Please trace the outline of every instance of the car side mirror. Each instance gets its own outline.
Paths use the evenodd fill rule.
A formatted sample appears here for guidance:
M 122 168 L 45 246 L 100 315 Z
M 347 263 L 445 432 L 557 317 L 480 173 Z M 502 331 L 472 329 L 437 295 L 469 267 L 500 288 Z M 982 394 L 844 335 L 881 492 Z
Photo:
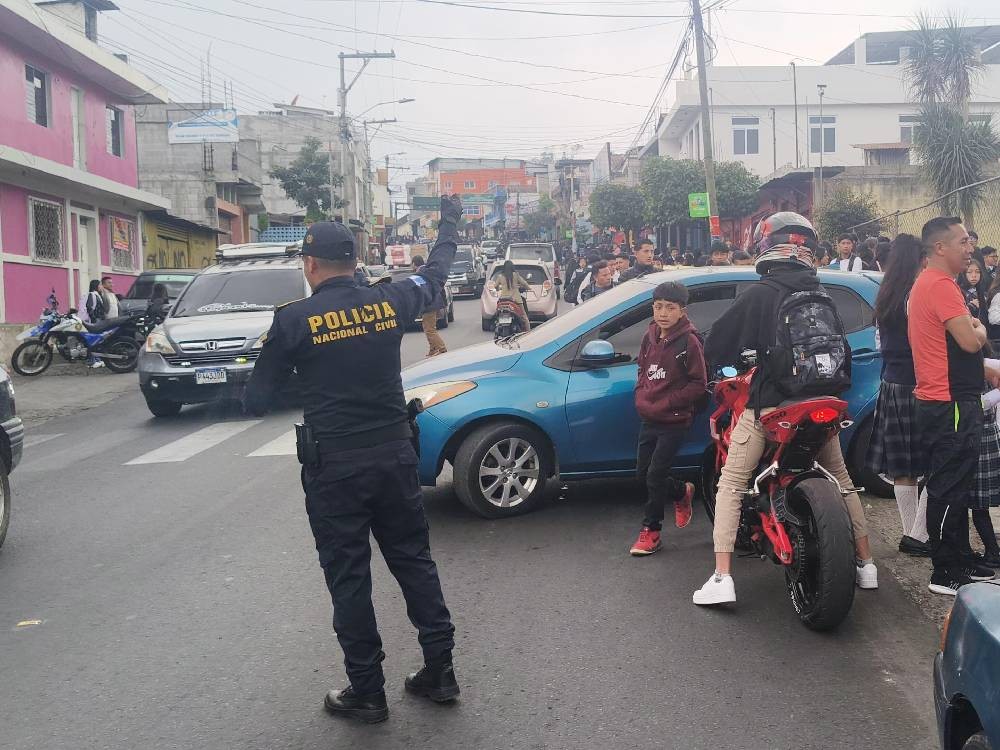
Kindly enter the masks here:
M 730 366 L 724 366 L 720 371 L 721 375 L 726 378 L 732 378 L 738 376 L 738 372 L 735 367 Z
M 585 366 L 598 367 L 611 365 L 616 361 L 616 357 L 613 345 L 609 342 L 604 340 L 592 340 L 585 344 L 578 358 L 579 362 Z

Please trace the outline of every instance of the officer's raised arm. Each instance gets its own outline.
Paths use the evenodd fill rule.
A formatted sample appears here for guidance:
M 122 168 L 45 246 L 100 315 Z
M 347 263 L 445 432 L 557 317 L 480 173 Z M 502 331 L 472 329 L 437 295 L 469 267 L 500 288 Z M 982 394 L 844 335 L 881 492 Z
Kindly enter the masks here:
M 410 319 L 434 301 L 437 296 L 442 294 L 446 283 L 449 270 L 457 250 L 458 237 L 457 226 L 462 214 L 462 206 L 460 196 L 456 195 L 441 197 L 438 236 L 424 266 L 414 275 L 398 283 L 393 283 L 385 288 L 386 294 L 398 304 L 410 307 L 404 318 Z

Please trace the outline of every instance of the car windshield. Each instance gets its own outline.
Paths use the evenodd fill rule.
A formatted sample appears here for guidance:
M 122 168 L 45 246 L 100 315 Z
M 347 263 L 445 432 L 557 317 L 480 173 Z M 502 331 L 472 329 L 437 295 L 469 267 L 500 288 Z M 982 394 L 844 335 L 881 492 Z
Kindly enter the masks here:
M 450 269 L 450 273 L 465 273 L 471 269 L 473 265 L 471 261 L 456 261 L 451 264 Z
M 151 298 L 154 285 L 160 283 L 166 286 L 169 298 L 174 299 L 180 294 L 191 280 L 194 275 L 174 274 L 158 274 L 154 275 L 142 275 L 134 282 L 124 299 L 133 299 L 146 300 Z
M 508 257 L 513 260 L 539 260 L 548 263 L 554 262 L 554 254 L 552 246 L 544 244 L 525 244 L 523 245 L 512 245 L 509 249 Z
M 454 259 L 455 262 L 465 262 L 470 264 L 474 261 L 474 256 L 471 250 L 465 249 L 457 249 Z
M 235 270 L 228 272 L 202 274 L 195 277 L 175 305 L 171 317 L 184 317 L 239 312 L 270 311 L 281 305 L 304 297 L 303 273 L 296 268 L 276 270 Z
M 547 280 L 547 275 L 542 267 L 534 266 L 529 266 L 515 265 L 514 269 L 519 274 L 531 285 L 543 285 Z M 502 274 L 502 265 L 495 270 L 492 276 L 494 283 Z

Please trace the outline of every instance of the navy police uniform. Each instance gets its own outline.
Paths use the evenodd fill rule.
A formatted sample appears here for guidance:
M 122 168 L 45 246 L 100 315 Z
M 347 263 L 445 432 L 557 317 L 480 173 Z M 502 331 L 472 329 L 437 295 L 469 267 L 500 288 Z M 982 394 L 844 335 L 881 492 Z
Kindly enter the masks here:
M 451 665 L 454 629 L 431 554 L 408 412 L 401 382 L 400 344 L 406 327 L 442 290 L 457 247 L 457 221 L 462 209 L 457 198 L 443 198 L 439 236 L 425 266 L 415 275 L 397 282 L 359 285 L 352 275 L 336 276 L 316 285 L 311 296 L 278 309 L 244 394 L 244 407 L 250 414 L 263 414 L 277 392 L 295 369 L 304 403 L 304 421 L 312 433 L 304 458 L 301 433 L 299 447 L 306 509 L 333 604 L 333 625 L 345 655 L 346 670 L 355 696 L 382 695 L 384 681 L 381 665 L 384 655 L 372 604 L 369 532 L 376 538 L 385 561 L 401 587 L 410 620 L 417 629 L 427 667 Z M 303 240 L 303 254 L 333 260 L 351 260 L 355 255 L 353 235 L 342 223 L 320 222 L 311 226 Z M 387 715 L 383 693 L 381 714 L 364 720 L 380 720 Z

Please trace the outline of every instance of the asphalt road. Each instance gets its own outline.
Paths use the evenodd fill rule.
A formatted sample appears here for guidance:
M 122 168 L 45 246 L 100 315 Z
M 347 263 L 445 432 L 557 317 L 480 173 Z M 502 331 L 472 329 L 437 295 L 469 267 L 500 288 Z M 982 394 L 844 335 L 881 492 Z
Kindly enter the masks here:
M 859 592 L 853 615 L 836 635 L 816 635 L 797 623 L 773 565 L 749 558 L 736 562 L 739 605 L 725 610 L 697 609 L 689 598 L 712 569 L 710 530 L 702 514 L 683 533 L 669 527 L 663 553 L 636 560 L 626 555 L 641 516 L 637 486 L 623 481 L 552 485 L 548 506 L 533 515 L 490 524 L 463 510 L 446 480 L 426 494 L 433 546 L 458 631 L 456 665 L 464 695 L 454 706 L 434 706 L 403 694 L 403 675 L 419 665 L 420 653 L 397 586 L 375 552 L 375 603 L 384 640 L 391 718 L 385 725 L 365 726 L 329 717 L 320 706 L 325 690 L 343 684 L 342 658 L 330 626 L 330 606 L 303 509 L 298 468 L 286 437 L 296 415 L 290 409 L 257 421 L 219 407 L 188 407 L 177 419 L 153 420 L 135 391 L 89 412 L 54 419 L 31 431 L 25 459 L 14 476 L 14 518 L 0 564 L 0 749 L 13 750 L 108 748 L 628 748 L 932 748 L 931 667 L 937 632 L 886 573 L 879 592 Z M 445 338 L 451 348 L 481 340 L 477 302 L 462 301 Z M 404 359 L 412 362 L 427 350 L 421 332 L 406 335 Z

